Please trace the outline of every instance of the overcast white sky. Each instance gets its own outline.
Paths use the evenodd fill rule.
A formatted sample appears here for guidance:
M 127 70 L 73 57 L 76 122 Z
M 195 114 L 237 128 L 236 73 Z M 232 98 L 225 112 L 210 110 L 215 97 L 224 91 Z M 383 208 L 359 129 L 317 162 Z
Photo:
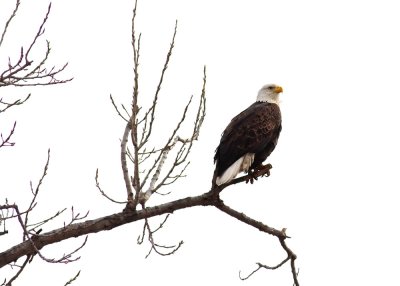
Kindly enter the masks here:
M 173 30 L 174 22 L 179 19 L 176 45 L 161 97 L 157 128 L 162 132 L 171 126 L 191 94 L 198 96 L 201 90 L 203 65 L 207 65 L 207 115 L 199 141 L 193 151 L 188 176 L 172 187 L 173 195 L 169 198 L 153 198 L 157 202 L 204 193 L 208 190 L 213 169 L 212 158 L 221 133 L 231 118 L 255 100 L 257 90 L 265 83 L 277 83 L 285 89 L 282 98 L 283 129 L 278 147 L 268 160 L 274 167 L 270 178 L 260 180 L 254 185 L 238 185 L 225 190 L 221 195 L 228 205 L 278 229 L 286 227 L 291 238 L 288 244 L 298 256 L 300 285 L 394 285 L 398 281 L 399 201 L 399 114 L 400 20 L 396 1 L 181 1 L 141 0 L 138 5 L 137 31 L 142 32 L 141 77 L 141 97 L 148 100 L 154 92 Z M 38 220 L 63 208 L 73 206 L 83 214 L 90 209 L 90 218 L 111 214 L 121 209 L 99 196 L 94 184 L 95 169 L 99 168 L 103 188 L 116 199 L 124 199 L 125 192 L 119 162 L 119 141 L 125 125 L 115 114 L 109 100 L 110 92 L 119 103 L 129 104 L 132 88 L 132 56 L 130 32 L 133 1 L 54 1 L 45 36 L 52 45 L 51 63 L 59 66 L 68 61 L 69 65 L 64 77 L 73 76 L 74 81 L 65 85 L 43 88 L 1 89 L 0 97 L 11 98 L 31 92 L 33 96 L 26 104 L 1 116 L 0 131 L 5 133 L 17 119 L 16 146 L 0 151 L 0 198 L 26 206 L 29 196 L 29 180 L 37 181 L 45 161 L 47 149 L 51 148 L 50 170 L 42 189 L 36 215 Z M 250 272 L 257 262 L 273 265 L 285 257 L 278 241 L 213 209 L 200 207 L 176 212 L 159 235 L 159 241 L 168 245 L 184 240 L 184 246 L 173 256 L 144 258 L 149 246 L 135 244 L 142 226 L 138 223 L 90 236 L 86 247 L 80 253 L 81 261 L 67 265 L 48 265 L 36 258 L 16 284 L 62 285 L 80 269 L 82 273 L 74 285 L 153 285 L 157 283 L 201 285 L 207 284 L 238 285 L 292 285 L 289 265 L 277 271 L 262 271 L 246 282 L 239 281 L 238 271 Z M 0 53 L 0 65 L 4 67 L 9 56 L 14 60 L 19 54 L 19 47 L 28 45 L 47 9 L 47 0 L 28 1 L 24 0 Z M 78 245 L 82 237 L 42 249 L 46 256 L 59 256 Z M 1 238 L 2 252 L 21 238 L 18 226 L 8 225 L 11 235 Z M 8 0 L 0 3 L 0 24 L 4 23 L 15 2 Z M 11 270 L 3 267 L 0 271 L 0 280 Z M 40 53 L 44 43 L 43 39 L 35 52 Z M 61 226 L 61 221 L 43 230 Z

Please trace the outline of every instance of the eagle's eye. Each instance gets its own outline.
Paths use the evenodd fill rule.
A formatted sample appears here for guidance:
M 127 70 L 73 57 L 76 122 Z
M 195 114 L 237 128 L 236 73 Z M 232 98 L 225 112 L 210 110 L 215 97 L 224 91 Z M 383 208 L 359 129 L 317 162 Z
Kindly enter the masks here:
M 272 86 L 268 86 L 269 91 L 270 90 L 273 90 L 275 88 Z

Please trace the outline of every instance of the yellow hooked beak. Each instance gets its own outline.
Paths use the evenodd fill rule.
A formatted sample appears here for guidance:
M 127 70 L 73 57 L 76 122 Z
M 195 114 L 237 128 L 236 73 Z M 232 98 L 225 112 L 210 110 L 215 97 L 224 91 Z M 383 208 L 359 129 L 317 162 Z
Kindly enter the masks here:
M 279 93 L 283 92 L 283 88 L 280 86 L 276 86 L 274 90 L 275 93 Z

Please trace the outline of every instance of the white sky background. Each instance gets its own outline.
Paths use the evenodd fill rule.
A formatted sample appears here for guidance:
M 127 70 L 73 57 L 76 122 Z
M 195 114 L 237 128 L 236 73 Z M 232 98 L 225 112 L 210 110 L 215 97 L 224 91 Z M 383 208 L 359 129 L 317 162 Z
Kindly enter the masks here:
M 399 146 L 398 122 L 400 47 L 399 35 L 400 19 L 395 1 L 171 1 L 141 0 L 138 6 L 137 28 L 142 34 L 140 95 L 145 104 L 152 98 L 172 35 L 174 23 L 178 18 L 178 31 L 176 45 L 162 91 L 156 128 L 161 139 L 168 135 L 168 126 L 173 127 L 190 95 L 194 93 L 196 102 L 201 91 L 203 65 L 207 65 L 207 115 L 200 137 L 193 151 L 187 177 L 168 189 L 174 191 L 170 198 L 151 198 L 156 203 L 208 192 L 213 169 L 212 157 L 223 130 L 231 118 L 254 101 L 258 90 L 263 84 L 273 82 L 283 86 L 282 103 L 283 129 L 278 147 L 268 160 L 273 165 L 272 176 L 250 185 L 243 184 L 226 189 L 221 195 L 228 205 L 275 228 L 288 227 L 289 245 L 298 256 L 299 278 L 301 285 L 391 285 L 397 281 L 399 246 L 398 174 Z M 125 124 L 116 116 L 109 99 L 110 92 L 117 101 L 128 106 L 131 100 L 133 72 L 130 28 L 133 1 L 68 1 L 54 0 L 45 35 L 52 45 L 51 62 L 59 66 L 68 61 L 69 65 L 64 77 L 73 76 L 75 81 L 64 85 L 42 88 L 1 89 L 0 97 L 13 98 L 32 92 L 33 97 L 23 106 L 14 108 L 1 117 L 0 130 L 5 134 L 16 119 L 15 148 L 2 148 L 0 155 L 0 198 L 26 206 L 30 200 L 29 181 L 37 182 L 45 162 L 47 149 L 51 148 L 50 170 L 41 191 L 35 219 L 40 220 L 62 208 L 73 206 L 82 214 L 89 210 L 91 219 L 121 210 L 99 195 L 94 184 L 95 169 L 99 167 L 102 186 L 113 198 L 124 200 L 125 192 L 119 160 L 119 141 Z M 15 285 L 39 284 L 62 285 L 80 269 L 82 273 L 74 285 L 153 285 L 157 283 L 201 285 L 207 284 L 238 285 L 292 285 L 289 264 L 276 271 L 261 271 L 245 283 L 239 280 L 238 271 L 250 272 L 258 261 L 272 266 L 285 257 L 277 239 L 261 233 L 210 207 L 198 207 L 175 212 L 166 226 L 157 236 L 159 243 L 172 244 L 184 240 L 182 248 L 173 256 L 144 258 L 150 245 L 137 246 L 136 239 L 141 231 L 142 223 L 130 224 L 109 232 L 91 235 L 79 261 L 68 265 L 49 265 L 36 258 Z M 8 57 L 17 58 L 21 44 L 26 46 L 36 31 L 47 8 L 48 1 L 23 1 L 0 53 L 0 64 L 4 68 Z M 57 257 L 79 245 L 83 237 L 43 249 L 44 255 Z M 2 251 L 20 241 L 20 227 L 9 224 L 10 236 L 1 238 Z M 0 19 L 2 24 L 14 6 L 14 0 L 0 3 Z M 11 270 L 3 267 L 0 271 L 0 280 Z M 44 44 L 44 38 L 36 50 L 39 55 Z M 59 221 L 43 230 L 61 226 Z

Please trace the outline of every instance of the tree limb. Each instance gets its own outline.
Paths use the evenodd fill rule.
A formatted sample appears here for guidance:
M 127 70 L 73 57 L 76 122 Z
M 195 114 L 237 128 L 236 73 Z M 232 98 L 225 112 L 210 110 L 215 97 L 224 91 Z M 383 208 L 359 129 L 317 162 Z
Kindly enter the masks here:
M 206 206 L 213 205 L 218 198 L 212 191 L 199 196 L 189 197 L 171 202 L 152 207 L 148 207 L 142 210 L 135 211 L 128 209 L 124 211 L 106 216 L 96 219 L 72 224 L 38 235 L 34 235 L 31 239 L 35 246 L 35 248 L 30 241 L 24 241 L 5 251 L 0 254 L 0 268 L 12 262 L 25 255 L 32 255 L 38 252 L 34 249 L 40 250 L 45 246 L 71 238 L 111 229 L 136 221 L 164 214 L 171 213 L 177 210 L 195 206 Z

